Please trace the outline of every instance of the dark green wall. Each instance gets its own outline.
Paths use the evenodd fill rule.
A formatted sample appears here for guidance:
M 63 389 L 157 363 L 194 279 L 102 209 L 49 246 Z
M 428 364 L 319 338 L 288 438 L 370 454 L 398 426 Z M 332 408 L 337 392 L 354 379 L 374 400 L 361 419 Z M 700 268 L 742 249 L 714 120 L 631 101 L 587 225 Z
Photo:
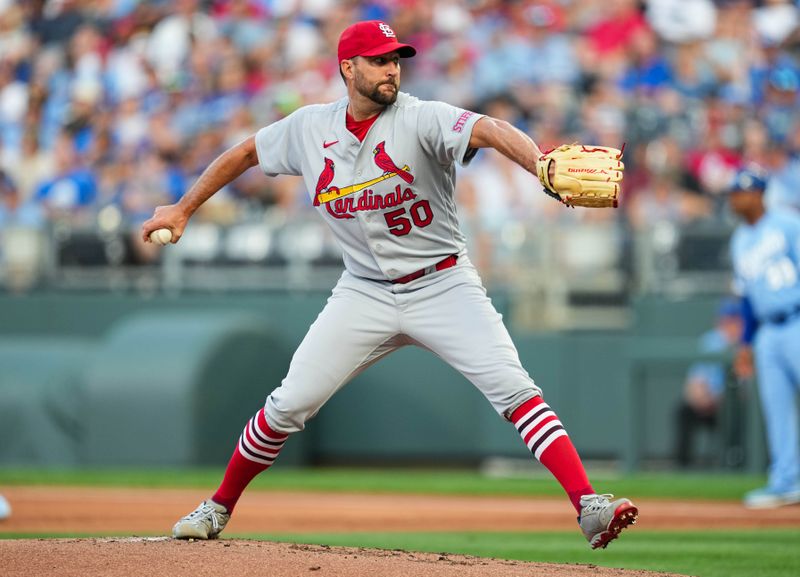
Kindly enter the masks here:
M 178 296 L 159 295 L 147 297 L 126 294 L 77 292 L 56 294 L 0 295 L 0 335 L 75 336 L 100 337 L 106 334 L 117 321 L 132 314 L 147 311 L 218 311 L 252 313 L 266 315 L 271 323 L 284 328 L 288 340 L 299 341 L 307 328 L 324 305 L 328 293 L 303 293 L 291 294 L 275 293 L 255 294 L 249 293 L 219 294 L 189 293 Z
M 21 406 L 19 388 L 29 391 L 24 403 L 30 409 L 41 390 L 40 405 L 56 406 L 80 425 L 71 438 L 54 440 L 66 430 L 51 426 L 41 443 L 67 443 L 61 462 L 136 464 L 177 464 L 224 463 L 244 425 L 285 373 L 291 354 L 324 304 L 328 293 L 266 294 L 191 294 L 145 298 L 129 294 L 74 294 L 0 295 L 0 389 L 0 407 Z M 527 456 L 515 432 L 465 379 L 430 352 L 405 348 L 367 370 L 335 396 L 303 433 L 289 443 L 284 462 L 473 462 L 490 455 Z M 636 320 L 630 331 L 513 334 L 521 359 L 585 457 L 622 458 L 631 434 L 628 399 L 631 374 L 630 356 L 649 341 L 668 335 L 689 346 L 713 321 L 717 298 L 672 302 L 653 298 L 637 302 Z M 642 386 L 647 427 L 641 449 L 645 456 L 668 457 L 672 446 L 672 411 L 680 393 L 685 360 L 643 371 Z M 27 461 L 16 450 L 0 449 L 0 462 L 58 462 L 46 451 L 29 450 Z M 59 412 L 39 411 L 30 425 Z M 497 297 L 498 308 L 508 315 L 506 299 Z M 73 345 L 72 353 L 59 352 L 59 343 Z

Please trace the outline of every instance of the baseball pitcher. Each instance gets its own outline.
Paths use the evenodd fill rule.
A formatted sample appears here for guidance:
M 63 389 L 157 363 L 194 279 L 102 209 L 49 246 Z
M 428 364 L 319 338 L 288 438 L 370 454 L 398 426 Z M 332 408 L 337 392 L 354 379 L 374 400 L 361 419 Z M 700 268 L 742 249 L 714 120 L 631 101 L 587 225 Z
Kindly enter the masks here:
M 517 351 L 467 255 L 454 200 L 455 164 L 467 165 L 479 149 L 491 146 L 538 177 L 548 193 L 564 204 L 595 207 L 616 206 L 623 167 L 620 150 L 577 145 L 563 146 L 544 154 L 528 136 L 504 122 L 439 102 L 424 102 L 400 91 L 401 59 L 415 56 L 415 48 L 399 42 L 392 28 L 381 21 L 363 21 L 346 28 L 338 42 L 338 60 L 348 96 L 334 103 L 303 107 L 224 152 L 210 165 L 184 197 L 174 205 L 158 207 L 141 229 L 144 242 L 157 230 L 168 229 L 172 242 L 178 242 L 191 215 L 213 194 L 256 164 L 267 175 L 302 175 L 312 204 L 329 226 L 343 249 L 345 269 L 331 296 L 294 355 L 285 378 L 246 425 L 217 492 L 173 527 L 174 538 L 214 538 L 223 530 L 248 482 L 274 462 L 288 436 L 301 430 L 333 394 L 363 370 L 402 346 L 415 345 L 432 351 L 462 373 L 484 394 L 497 412 L 515 425 L 525 444 L 561 483 L 579 516 L 579 525 L 593 549 L 604 547 L 637 518 L 638 510 L 629 500 L 595 493 L 566 431 L 519 360 Z M 337 355 L 320 357 L 320 350 L 337 350 Z

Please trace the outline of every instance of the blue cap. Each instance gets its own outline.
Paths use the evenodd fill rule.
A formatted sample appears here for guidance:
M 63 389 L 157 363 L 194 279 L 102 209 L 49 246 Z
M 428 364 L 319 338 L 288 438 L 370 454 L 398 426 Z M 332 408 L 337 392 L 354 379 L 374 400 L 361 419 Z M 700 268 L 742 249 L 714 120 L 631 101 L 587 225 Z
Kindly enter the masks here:
M 767 186 L 767 179 L 764 173 L 754 169 L 742 169 L 737 172 L 727 190 L 729 193 L 737 191 L 754 191 L 763 192 Z
M 738 317 L 742 315 L 740 299 L 734 298 L 725 298 L 720 304 L 717 312 L 719 317 Z

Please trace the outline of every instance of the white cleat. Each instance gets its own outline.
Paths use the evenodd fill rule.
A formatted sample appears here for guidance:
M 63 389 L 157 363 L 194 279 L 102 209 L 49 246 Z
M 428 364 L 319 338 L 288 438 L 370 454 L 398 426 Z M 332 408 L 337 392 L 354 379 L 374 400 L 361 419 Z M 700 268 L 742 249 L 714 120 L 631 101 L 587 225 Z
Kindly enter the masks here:
M 768 509 L 780 507 L 788 505 L 794 505 L 800 503 L 800 486 L 797 486 L 783 491 L 771 489 L 770 487 L 754 490 L 746 494 L 743 501 L 746 508 L 753 509 Z
M 204 540 L 216 538 L 225 527 L 231 516 L 225 507 L 209 499 L 202 502 L 193 512 L 182 518 L 174 525 L 172 533 L 175 539 L 199 539 Z
M 0 521 L 7 519 L 11 516 L 12 510 L 11 506 L 7 500 L 0 494 Z
M 612 502 L 613 495 L 608 494 L 604 495 L 583 495 L 580 500 L 581 512 L 579 519 L 580 528 L 593 549 L 605 548 L 609 542 L 617 538 L 622 530 L 635 523 L 638 517 L 638 510 L 629 499 L 619 499 Z

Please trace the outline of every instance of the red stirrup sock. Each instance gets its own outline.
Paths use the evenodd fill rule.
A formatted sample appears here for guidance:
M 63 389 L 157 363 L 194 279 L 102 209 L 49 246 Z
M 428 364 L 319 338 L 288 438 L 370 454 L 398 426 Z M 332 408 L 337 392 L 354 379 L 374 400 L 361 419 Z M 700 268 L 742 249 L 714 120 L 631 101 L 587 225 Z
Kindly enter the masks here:
M 594 492 L 578 454 L 557 416 L 541 397 L 537 396 L 525 402 L 512 413 L 511 420 L 525 443 L 534 455 L 554 476 L 563 487 L 576 510 L 580 514 L 580 497 Z
M 288 436 L 288 434 L 274 432 L 265 421 L 263 407 L 248 423 L 240 437 L 239 442 L 228 464 L 222 483 L 212 498 L 213 501 L 226 507 L 229 513 L 233 510 L 242 493 L 255 476 L 269 468 L 277 457 Z

